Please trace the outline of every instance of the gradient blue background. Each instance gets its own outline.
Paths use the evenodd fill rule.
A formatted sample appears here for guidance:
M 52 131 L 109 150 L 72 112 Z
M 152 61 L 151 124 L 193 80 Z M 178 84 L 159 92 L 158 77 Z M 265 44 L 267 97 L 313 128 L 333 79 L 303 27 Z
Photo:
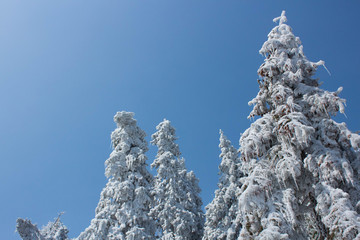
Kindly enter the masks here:
M 359 88 L 360 54 L 359 47 L 360 27 L 359 1 L 319 1 L 195 0 L 126 0 L 55 0 L 2 0 L 0 4 L 0 120 L 0 239 L 20 239 L 14 228 L 18 217 L 28 218 L 41 226 L 56 217 L 59 212 L 66 211 L 62 219 L 69 229 L 71 237 L 75 237 L 88 226 L 98 201 L 100 192 L 107 182 L 104 173 L 104 163 L 111 151 L 109 135 L 115 127 L 112 119 L 117 110 L 133 111 L 140 127 L 147 132 L 149 141 L 156 125 L 166 117 L 177 128 L 178 142 L 189 169 L 193 170 L 200 180 L 204 205 L 210 202 L 216 189 L 219 159 L 218 132 L 221 127 L 237 148 L 240 135 L 252 123 L 247 117 L 251 109 L 246 103 L 258 94 L 257 71 L 264 59 L 258 53 L 270 30 L 275 26 L 271 19 L 280 15 L 282 9 L 287 11 L 288 23 L 303 42 L 305 54 L 312 61 L 324 60 L 332 75 L 328 75 L 323 68 L 319 68 L 317 76 L 324 82 L 323 88 L 334 91 L 340 86 L 345 87 L 341 96 L 347 99 L 346 117 L 338 116 L 337 121 L 346 121 L 352 131 L 360 130 L 359 122 L 360 100 Z M 150 146 L 148 163 L 153 161 L 156 148 Z

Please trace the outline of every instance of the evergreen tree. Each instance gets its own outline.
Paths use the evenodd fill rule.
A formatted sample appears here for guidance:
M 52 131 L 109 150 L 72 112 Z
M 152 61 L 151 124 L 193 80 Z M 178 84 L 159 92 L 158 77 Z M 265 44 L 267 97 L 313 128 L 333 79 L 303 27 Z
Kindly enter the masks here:
M 20 236 L 23 240 L 45 240 L 44 236 L 41 235 L 40 231 L 36 225 L 31 223 L 31 221 L 26 219 L 18 218 L 17 221 L 16 229 Z
M 240 191 L 241 184 L 239 181 L 242 176 L 240 169 L 240 164 L 237 151 L 220 129 L 220 142 L 219 146 L 221 150 L 220 158 L 222 159 L 221 163 L 219 167 L 220 173 L 220 179 L 218 184 L 218 188 L 215 192 L 215 198 L 206 207 L 206 219 L 203 240 L 211 240 L 215 239 L 220 240 L 233 239 L 237 239 L 241 229 L 241 225 L 237 218 L 238 206 L 238 201 L 237 196 Z
M 60 217 L 63 213 L 60 213 L 56 220 L 54 222 L 50 222 L 45 226 L 42 228 L 40 232 L 41 232 L 42 236 L 44 236 L 44 239 L 49 240 L 64 240 L 68 239 L 68 232 L 69 232 L 65 225 L 61 222 Z
M 17 219 L 17 231 L 22 239 L 25 240 L 67 240 L 68 238 L 68 232 L 69 232 L 65 225 L 61 222 L 60 218 L 61 214 L 57 218 L 54 222 L 50 222 L 40 230 L 39 230 L 35 224 L 32 224 L 30 220 L 26 220 L 22 219 L 21 218 Z
M 199 195 L 200 191 L 198 184 L 198 180 L 193 172 L 187 172 L 184 159 L 180 159 L 179 145 L 175 143 L 176 138 L 175 133 L 175 129 L 170 125 L 170 121 L 165 120 L 156 127 L 158 131 L 152 135 L 152 144 L 158 146 L 158 152 L 154 161 L 150 167 L 157 168 L 157 175 L 154 181 L 154 188 L 155 204 L 151 211 L 151 215 L 157 220 L 158 228 L 158 238 L 165 240 L 196 240 L 201 239 L 203 224 L 203 213 L 201 209 L 202 202 Z
M 152 202 L 151 192 L 151 185 L 152 177 L 146 168 L 146 158 L 145 153 L 148 149 L 145 139 L 145 132 L 138 127 L 132 113 L 131 112 L 118 112 L 114 117 L 117 127 L 111 134 L 111 140 L 114 149 L 105 163 L 106 167 L 105 174 L 109 179 L 106 187 L 102 190 L 101 197 L 95 212 L 96 214 L 90 225 L 78 238 L 80 240 L 99 240 L 103 239 L 130 240 L 154 239 L 154 232 L 155 228 L 153 219 L 148 216 Z
M 261 78 L 259 82 L 260 93 L 248 104 L 255 105 L 249 117 L 261 116 L 244 133 L 240 139 L 242 166 L 244 174 L 242 191 L 239 197 L 239 213 L 242 225 L 240 239 L 360 239 L 359 190 L 359 156 L 360 136 L 349 131 L 344 123 L 338 123 L 330 118 L 338 112 L 344 113 L 344 100 L 338 96 L 342 88 L 335 92 L 320 90 L 318 80 L 312 77 L 319 66 L 324 65 L 324 61 L 312 62 L 305 57 L 299 38 L 294 36 L 290 27 L 284 23 L 287 21 L 284 10 L 280 17 L 273 19 L 280 24 L 273 29 L 259 52 L 267 58 L 257 71 Z

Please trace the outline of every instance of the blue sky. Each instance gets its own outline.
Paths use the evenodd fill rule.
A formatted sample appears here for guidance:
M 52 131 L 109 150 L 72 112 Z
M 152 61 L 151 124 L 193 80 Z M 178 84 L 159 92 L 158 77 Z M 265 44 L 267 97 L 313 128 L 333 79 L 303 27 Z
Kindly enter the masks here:
M 332 75 L 328 75 L 324 68 L 319 68 L 317 76 L 324 82 L 322 88 L 334 91 L 340 86 L 344 87 L 342 97 L 347 99 L 346 116 L 335 117 L 339 121 L 345 121 L 352 131 L 360 130 L 359 121 L 360 101 L 358 73 L 360 64 L 359 52 L 360 20 L 358 1 L 270 1 L 166 0 L 132 1 L 112 0 L 101 1 L 79 0 L 5 0 L 0 2 L 0 108 L 2 112 L 0 120 L 0 210 L 1 214 L 0 239 L 20 239 L 14 229 L 18 217 L 28 218 L 41 226 L 56 217 L 59 212 L 65 211 L 62 219 L 69 229 L 71 237 L 75 237 L 88 226 L 98 201 L 101 189 L 105 186 L 104 163 L 111 151 L 110 134 L 115 127 L 112 116 L 118 111 L 125 110 L 135 112 L 139 126 L 147 132 L 149 140 L 157 124 L 165 118 L 169 119 L 177 130 L 178 142 L 188 169 L 192 169 L 200 180 L 204 205 L 211 201 L 218 179 L 217 175 L 219 162 L 218 135 L 220 127 L 237 148 L 240 133 L 252 123 L 247 117 L 251 109 L 247 104 L 258 92 L 256 71 L 264 59 L 258 53 L 270 30 L 274 27 L 273 18 L 279 16 L 283 9 L 287 10 L 288 23 L 303 42 L 305 55 L 312 61 L 324 60 Z M 152 162 L 157 148 L 150 147 L 148 164 Z

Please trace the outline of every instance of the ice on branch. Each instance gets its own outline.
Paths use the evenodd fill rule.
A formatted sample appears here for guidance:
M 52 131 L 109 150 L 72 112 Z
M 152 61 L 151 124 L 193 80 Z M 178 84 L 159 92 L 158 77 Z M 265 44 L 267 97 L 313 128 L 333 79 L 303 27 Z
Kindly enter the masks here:
M 283 10 L 281 14 L 282 15 L 273 19 L 273 22 L 275 22 L 279 21 L 279 25 L 283 24 L 288 21 L 287 20 L 287 19 L 285 15 L 285 11 Z

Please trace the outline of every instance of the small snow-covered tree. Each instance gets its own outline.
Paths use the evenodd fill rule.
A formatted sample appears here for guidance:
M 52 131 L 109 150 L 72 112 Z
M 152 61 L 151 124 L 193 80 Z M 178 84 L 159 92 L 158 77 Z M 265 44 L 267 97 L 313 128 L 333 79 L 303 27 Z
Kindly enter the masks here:
M 237 239 L 239 235 L 242 226 L 238 215 L 238 202 L 237 195 L 239 194 L 241 186 L 240 180 L 242 176 L 240 168 L 240 163 L 237 151 L 231 144 L 230 139 L 229 141 L 220 129 L 220 142 L 219 146 L 221 150 L 220 158 L 222 159 L 219 168 L 220 179 L 218 184 L 218 188 L 215 192 L 215 196 L 211 203 L 206 206 L 206 217 L 203 240 L 211 240 L 215 239 L 220 240 L 226 240 Z
M 342 88 L 335 92 L 320 90 L 318 80 L 312 77 L 319 66 L 324 65 L 324 61 L 312 62 L 305 57 L 299 38 L 294 36 L 290 27 L 284 23 L 287 21 L 284 10 L 280 17 L 273 19 L 280 24 L 272 29 L 259 52 L 267 58 L 257 71 L 261 78 L 259 82 L 259 94 L 248 104 L 255 105 L 249 117 L 261 116 L 244 133 L 240 139 L 242 167 L 244 173 L 242 190 L 239 196 L 239 214 L 242 224 L 240 239 L 360 239 L 359 190 L 359 154 L 360 136 L 350 132 L 344 123 L 338 123 L 330 118 L 338 112 L 344 113 L 344 100 L 338 96 Z
M 21 218 L 17 219 L 17 231 L 23 240 L 64 240 L 68 239 L 68 232 L 69 232 L 65 225 L 61 222 L 60 218 L 61 214 L 60 214 L 54 222 L 50 222 L 40 230 L 38 229 L 36 225 L 32 224 L 30 220 L 26 220 L 22 219 Z
M 31 223 L 31 221 L 26 219 L 18 218 L 17 221 L 16 229 L 20 236 L 23 240 L 45 240 L 45 238 L 41 235 L 40 231 L 36 225 Z
M 102 190 L 100 200 L 95 212 L 95 217 L 91 222 L 90 226 L 77 238 L 80 240 L 98 240 L 102 239 L 123 240 L 149 240 L 155 238 L 155 227 L 153 219 L 149 215 L 150 207 L 153 201 L 150 193 L 152 177 L 146 168 L 146 158 L 145 153 L 148 149 L 145 139 L 145 132 L 138 127 L 132 113 L 123 111 L 118 113 L 113 117 L 118 127 L 111 133 L 111 140 L 114 149 L 109 158 L 105 162 L 106 167 L 105 174 L 109 179 L 106 187 Z
M 187 172 L 184 159 L 180 159 L 179 145 L 175 143 L 176 138 L 175 133 L 175 129 L 171 126 L 170 121 L 165 120 L 156 127 L 158 131 L 152 135 L 152 144 L 158 146 L 158 152 L 154 161 L 151 166 L 157 169 L 157 175 L 154 180 L 154 195 L 155 197 L 154 206 L 151 211 L 151 215 L 156 219 L 158 227 L 158 238 L 165 240 L 196 240 L 201 239 L 203 224 L 203 213 L 201 209 L 202 202 L 199 195 L 200 191 L 198 184 L 198 180 L 193 172 Z
M 40 231 L 42 235 L 47 240 L 64 240 L 68 239 L 68 232 L 69 232 L 65 225 L 61 222 L 60 218 L 63 213 L 60 213 L 59 215 L 54 222 L 50 222 L 45 226 Z

